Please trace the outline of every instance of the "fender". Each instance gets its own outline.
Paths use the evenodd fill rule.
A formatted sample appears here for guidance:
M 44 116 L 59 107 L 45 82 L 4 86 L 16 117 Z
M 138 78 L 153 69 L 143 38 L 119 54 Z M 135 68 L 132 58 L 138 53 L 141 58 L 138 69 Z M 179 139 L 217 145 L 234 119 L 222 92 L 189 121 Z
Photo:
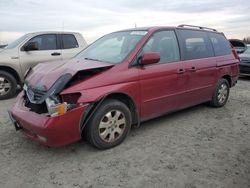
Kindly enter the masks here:
M 86 125 L 90 119 L 94 114 L 99 107 L 101 106 L 104 101 L 105 100 L 110 97 L 115 96 L 123 95 L 127 97 L 127 99 L 131 100 L 133 107 L 134 111 L 132 111 L 132 120 L 133 124 L 135 127 L 139 127 L 140 125 L 140 118 L 139 114 L 138 109 L 135 102 L 134 101 L 130 96 L 125 93 L 121 92 L 116 92 L 112 93 L 109 93 L 101 97 L 101 99 L 95 102 L 90 103 L 86 110 L 83 114 L 80 121 L 80 132 L 81 134 Z

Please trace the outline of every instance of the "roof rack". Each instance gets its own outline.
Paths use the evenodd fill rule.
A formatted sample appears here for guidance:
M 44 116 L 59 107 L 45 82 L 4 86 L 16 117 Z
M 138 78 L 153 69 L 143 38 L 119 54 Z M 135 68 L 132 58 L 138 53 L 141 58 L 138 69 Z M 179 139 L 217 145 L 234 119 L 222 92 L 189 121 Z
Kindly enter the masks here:
M 206 27 L 191 25 L 182 24 L 177 27 L 187 27 L 196 28 L 200 29 L 205 30 L 218 31 L 215 29 Z

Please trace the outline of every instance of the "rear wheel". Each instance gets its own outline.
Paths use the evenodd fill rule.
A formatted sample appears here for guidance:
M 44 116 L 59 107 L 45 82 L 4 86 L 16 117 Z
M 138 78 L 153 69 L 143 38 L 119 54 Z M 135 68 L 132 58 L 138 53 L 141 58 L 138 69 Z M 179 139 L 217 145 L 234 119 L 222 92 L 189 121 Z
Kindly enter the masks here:
M 13 97 L 15 95 L 17 88 L 17 82 L 15 78 L 9 73 L 4 71 L 0 71 L 0 100 L 5 99 L 7 99 Z
M 229 95 L 229 91 L 230 89 L 229 84 L 227 80 L 222 78 L 218 82 L 215 90 L 211 101 L 210 100 L 210 105 L 214 107 L 221 107 L 225 105 L 228 99 Z
M 84 136 L 86 140 L 96 147 L 100 149 L 107 149 L 115 146 L 120 144 L 126 137 L 131 127 L 131 115 L 130 111 L 127 106 L 123 103 L 116 100 L 110 99 L 105 101 L 98 109 L 94 115 L 91 118 L 84 130 Z

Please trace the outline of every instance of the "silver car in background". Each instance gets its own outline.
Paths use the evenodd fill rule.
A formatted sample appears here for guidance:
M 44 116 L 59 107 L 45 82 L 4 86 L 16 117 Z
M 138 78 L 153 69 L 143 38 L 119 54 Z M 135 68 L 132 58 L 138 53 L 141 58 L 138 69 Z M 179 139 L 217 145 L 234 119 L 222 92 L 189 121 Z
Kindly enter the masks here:
M 72 58 L 87 46 L 87 44 L 85 40 L 80 33 L 72 32 L 37 32 L 35 33 L 29 33 L 21 37 L 15 41 L 11 43 L 5 47 L 0 49 L 0 100 L 10 98 L 14 96 L 16 92 L 18 85 L 22 86 L 26 72 L 39 63 L 51 61 L 60 61 L 66 59 Z

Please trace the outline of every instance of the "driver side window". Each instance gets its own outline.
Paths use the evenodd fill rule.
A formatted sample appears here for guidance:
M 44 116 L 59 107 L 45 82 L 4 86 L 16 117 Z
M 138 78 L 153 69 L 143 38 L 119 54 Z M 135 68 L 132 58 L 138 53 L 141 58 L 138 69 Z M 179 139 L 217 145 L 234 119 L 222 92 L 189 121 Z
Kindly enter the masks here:
M 158 63 L 165 63 L 179 61 L 180 59 L 179 49 L 178 44 L 175 33 L 174 31 L 159 31 L 161 32 L 156 32 L 148 41 L 144 46 L 142 50 L 142 53 L 149 52 L 159 52 L 160 54 L 160 62 Z
M 54 34 L 45 34 L 43 35 L 39 35 L 29 40 L 29 42 L 36 42 L 38 45 L 38 50 L 51 50 L 58 49 L 57 46 L 57 42 L 56 35 Z

